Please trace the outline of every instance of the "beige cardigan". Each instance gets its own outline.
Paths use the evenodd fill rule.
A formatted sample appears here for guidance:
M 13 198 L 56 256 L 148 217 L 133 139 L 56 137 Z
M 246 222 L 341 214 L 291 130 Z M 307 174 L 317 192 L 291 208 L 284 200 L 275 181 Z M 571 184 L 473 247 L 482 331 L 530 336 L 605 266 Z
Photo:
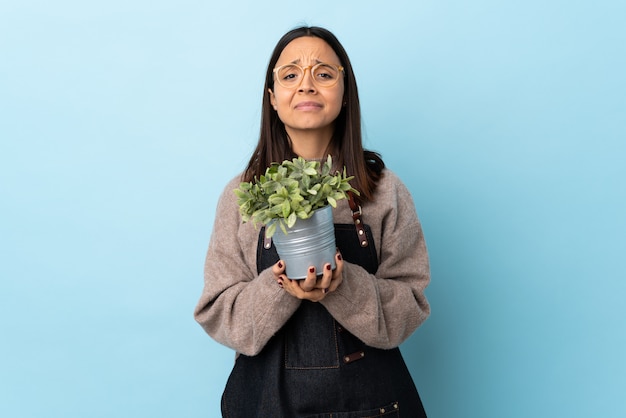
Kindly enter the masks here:
M 371 275 L 358 265 L 344 262 L 343 281 L 336 291 L 329 294 L 320 302 L 341 325 L 371 347 L 387 349 L 400 345 L 429 316 L 430 308 L 424 292 L 430 280 L 428 256 L 419 220 L 409 191 L 394 173 L 385 169 L 378 185 L 374 201 L 362 205 L 363 221 L 371 226 L 379 261 L 377 275 Z M 204 269 L 204 289 L 194 312 L 195 319 L 215 341 L 246 355 L 257 355 L 268 341 L 286 322 L 301 303 L 278 286 L 269 268 L 257 275 L 256 268 L 256 254 L 259 231 L 250 223 L 242 223 L 233 191 L 239 185 L 240 177 L 236 177 L 227 184 L 219 200 Z M 333 211 L 334 223 L 352 223 L 351 211 L 346 200 L 341 200 Z

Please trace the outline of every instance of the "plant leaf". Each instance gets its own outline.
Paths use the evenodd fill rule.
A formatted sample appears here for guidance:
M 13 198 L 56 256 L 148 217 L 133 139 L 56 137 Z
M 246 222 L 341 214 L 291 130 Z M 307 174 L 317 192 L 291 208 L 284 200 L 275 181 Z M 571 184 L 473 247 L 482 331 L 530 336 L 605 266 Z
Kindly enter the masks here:
M 291 213 L 287 219 L 287 226 L 290 228 L 292 228 L 295 224 L 297 220 L 297 216 L 295 212 L 293 213 Z
M 288 218 L 290 215 L 291 210 L 291 206 L 288 200 L 285 200 L 282 204 L 282 217 L 284 218 Z
M 266 237 L 269 238 L 273 236 L 276 230 L 276 222 L 272 222 L 268 224 L 265 233 Z

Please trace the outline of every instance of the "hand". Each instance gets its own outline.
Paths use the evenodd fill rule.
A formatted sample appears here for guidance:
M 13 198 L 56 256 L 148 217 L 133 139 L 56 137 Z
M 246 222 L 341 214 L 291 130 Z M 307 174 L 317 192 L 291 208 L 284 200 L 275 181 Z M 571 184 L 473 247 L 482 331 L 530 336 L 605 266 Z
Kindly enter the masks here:
M 340 253 L 338 251 L 335 256 L 336 268 L 332 271 L 330 263 L 325 264 L 320 278 L 317 277 L 317 273 L 314 267 L 310 267 L 306 278 L 301 280 L 294 280 L 290 279 L 284 274 L 285 270 L 285 263 L 281 260 L 273 266 L 272 270 L 277 282 L 286 292 L 299 299 L 318 302 L 324 299 L 328 293 L 335 291 L 341 283 L 343 279 L 342 273 L 343 269 L 343 261 Z

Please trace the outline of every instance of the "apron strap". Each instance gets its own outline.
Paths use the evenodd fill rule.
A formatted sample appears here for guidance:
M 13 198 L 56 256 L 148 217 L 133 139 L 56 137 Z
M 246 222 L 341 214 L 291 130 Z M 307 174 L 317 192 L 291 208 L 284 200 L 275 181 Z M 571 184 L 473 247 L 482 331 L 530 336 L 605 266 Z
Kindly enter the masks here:
M 367 238 L 361 217 L 362 215 L 362 211 L 361 206 L 357 204 L 355 200 L 354 195 L 350 190 L 347 193 L 349 197 L 348 203 L 352 212 L 352 216 L 356 229 L 356 231 L 361 247 L 367 247 L 368 243 Z

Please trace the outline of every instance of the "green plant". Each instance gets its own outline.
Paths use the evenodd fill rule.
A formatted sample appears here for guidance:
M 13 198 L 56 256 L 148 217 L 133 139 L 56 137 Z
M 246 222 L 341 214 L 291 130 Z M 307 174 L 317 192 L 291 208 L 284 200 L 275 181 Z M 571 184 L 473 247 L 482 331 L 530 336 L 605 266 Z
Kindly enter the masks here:
M 336 208 L 337 201 L 346 198 L 348 191 L 360 195 L 348 182 L 355 177 L 347 176 L 345 166 L 342 172 L 332 172 L 332 159 L 330 155 L 323 164 L 317 161 L 307 161 L 300 157 L 278 163 L 273 163 L 266 170 L 265 174 L 251 182 L 242 182 L 235 192 L 240 213 L 244 222 L 252 221 L 255 226 L 259 223 L 267 226 L 266 236 L 270 237 L 276 232 L 277 223 L 283 232 L 287 235 L 286 227 L 293 227 L 297 219 L 308 219 L 315 210 L 330 205 Z

